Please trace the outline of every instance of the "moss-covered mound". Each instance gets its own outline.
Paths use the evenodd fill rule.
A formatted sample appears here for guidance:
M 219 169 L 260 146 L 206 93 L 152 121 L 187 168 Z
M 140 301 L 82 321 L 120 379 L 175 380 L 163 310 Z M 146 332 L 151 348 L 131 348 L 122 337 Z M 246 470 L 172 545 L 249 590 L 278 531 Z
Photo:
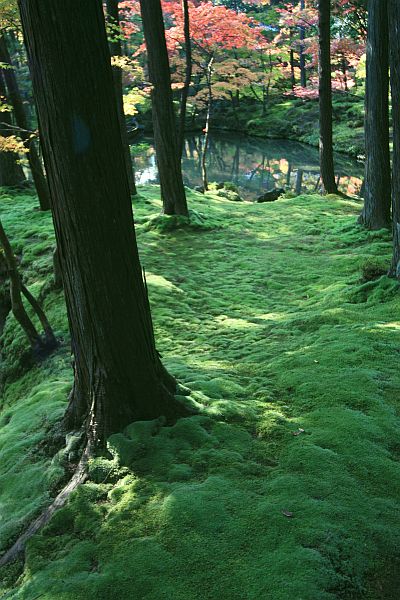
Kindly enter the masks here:
M 302 98 L 276 95 L 271 97 L 263 115 L 260 103 L 256 103 L 250 98 L 243 98 L 240 111 L 233 111 L 230 103 L 222 101 L 216 104 L 212 124 L 213 130 L 241 131 L 250 135 L 264 138 L 289 139 L 300 141 L 317 147 L 319 143 L 318 116 L 318 98 Z M 364 96 L 337 92 L 333 96 L 333 142 L 335 150 L 356 157 L 364 155 Z
M 7 600 L 132 600 L 215 600 L 313 600 L 397 598 L 400 582 L 398 575 L 400 488 L 399 350 L 400 336 L 400 302 L 397 283 L 382 275 L 382 265 L 389 264 L 391 245 L 387 232 L 365 232 L 355 224 L 360 204 L 335 197 L 301 196 L 267 205 L 233 203 L 214 194 L 187 193 L 191 208 L 222 227 L 200 232 L 187 228 L 165 232 L 147 227 L 148 217 L 160 213 L 157 186 L 140 189 L 142 199 L 134 202 L 141 259 L 145 268 L 159 349 L 167 366 L 187 388 L 200 413 L 166 427 L 163 420 L 135 423 L 109 439 L 110 458 L 95 459 L 90 465 L 90 480 L 76 491 L 70 501 L 28 545 L 23 573 L 16 564 L 3 570 L 1 591 Z M 63 474 L 63 461 L 36 450 L 46 431 L 61 415 L 72 378 L 68 355 L 68 338 L 62 295 L 51 291 L 51 247 L 53 243 L 50 215 L 34 211 L 34 197 L 0 197 L 3 221 L 18 251 L 30 286 L 44 297 L 48 313 L 64 342 L 59 351 L 40 366 L 19 365 L 18 360 L 26 344 L 12 318 L 8 316 L 2 340 L 3 374 L 7 379 L 0 416 L 0 547 L 3 551 L 49 499 Z

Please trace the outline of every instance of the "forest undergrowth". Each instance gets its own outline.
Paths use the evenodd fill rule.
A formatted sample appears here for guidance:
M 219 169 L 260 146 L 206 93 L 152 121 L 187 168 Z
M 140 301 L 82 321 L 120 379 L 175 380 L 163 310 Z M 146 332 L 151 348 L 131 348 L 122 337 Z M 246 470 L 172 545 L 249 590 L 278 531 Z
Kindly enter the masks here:
M 199 413 L 167 427 L 162 420 L 134 423 L 109 439 L 110 457 L 91 460 L 88 483 L 82 485 L 42 532 L 29 541 L 23 571 L 19 562 L 9 566 L 1 573 L 0 598 L 17 600 L 136 599 L 151 600 L 272 600 L 395 599 L 399 584 L 400 434 L 399 399 L 400 301 L 397 283 L 383 275 L 391 257 L 391 241 L 387 231 L 367 232 L 355 224 L 361 203 L 332 196 L 301 196 L 268 204 L 241 203 L 188 191 L 188 200 L 196 216 L 196 228 L 151 227 L 148 218 L 160 212 L 158 186 L 144 186 L 134 204 L 140 254 L 146 274 L 158 348 L 167 367 L 187 389 Z M 25 339 L 10 315 L 2 335 L 2 372 L 4 384 L 0 416 L 0 551 L 4 551 L 61 486 L 68 461 L 76 460 L 73 435 L 65 448 L 52 457 L 39 443 L 63 413 L 72 381 L 66 316 L 61 292 L 52 289 L 51 254 L 54 244 L 50 214 L 34 211 L 38 199 L 27 194 L 20 197 L 3 189 L 0 199 L 3 222 L 21 262 L 21 268 L 30 289 L 40 297 L 61 342 L 60 349 L 40 366 L 30 364 Z

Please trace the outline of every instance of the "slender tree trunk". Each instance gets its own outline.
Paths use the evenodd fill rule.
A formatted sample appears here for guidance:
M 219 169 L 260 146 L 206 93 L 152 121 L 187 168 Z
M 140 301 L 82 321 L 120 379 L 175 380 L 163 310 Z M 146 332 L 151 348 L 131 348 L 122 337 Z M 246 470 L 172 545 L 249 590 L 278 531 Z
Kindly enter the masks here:
M 341 65 L 342 69 L 343 77 L 344 88 L 347 93 L 349 90 L 348 86 L 347 69 L 347 63 L 345 55 L 343 54 L 341 61 Z
M 201 162 L 202 178 L 204 191 L 208 191 L 207 160 L 207 154 L 209 143 L 210 120 L 213 100 L 212 95 L 212 85 L 211 81 L 212 73 L 212 68 L 214 60 L 214 57 L 211 57 L 207 67 L 206 77 L 208 92 L 207 112 L 206 117 L 206 121 L 204 131 L 204 136 L 202 150 Z
M 118 115 L 120 123 L 122 142 L 124 153 L 124 158 L 126 166 L 130 192 L 133 196 L 137 194 L 133 166 L 128 138 L 123 102 L 122 70 L 118 65 L 113 65 L 113 74 L 116 100 L 117 104 Z M 106 0 L 107 15 L 110 23 L 113 27 L 111 34 L 111 39 L 109 43 L 110 52 L 111 56 L 122 56 L 122 46 L 121 41 L 118 36 L 120 35 L 119 16 L 119 0 Z
M 332 127 L 332 101 L 331 78 L 330 43 L 330 0 L 318 0 L 319 22 L 319 63 L 318 67 L 319 77 L 319 109 L 320 141 L 319 145 L 320 155 L 320 166 L 323 189 L 325 193 L 337 193 L 337 189 L 334 174 Z
M 179 117 L 178 138 L 178 146 L 179 160 L 181 157 L 184 145 L 185 127 L 187 102 L 192 75 L 192 54 L 190 30 L 190 20 L 188 0 L 181 0 L 184 22 L 185 54 L 185 75 L 184 86 L 182 90 L 181 97 Z
M 293 48 L 290 48 L 290 61 L 291 81 L 291 87 L 292 91 L 293 91 L 296 84 L 295 71 L 294 56 L 294 52 Z M 293 36 L 292 29 L 290 29 L 290 44 L 292 44 L 292 38 Z
M 290 188 L 291 174 L 292 170 L 292 166 L 291 162 L 288 162 L 288 169 L 286 179 L 286 184 L 287 188 Z
M 236 129 L 239 133 L 240 129 L 240 122 L 238 112 L 238 107 L 236 95 L 235 97 L 230 89 L 228 92 L 231 100 L 232 110 L 235 122 Z
M 21 166 L 18 162 L 18 154 L 13 152 L 4 152 L 0 151 L 0 186 L 18 186 L 26 180 Z M 5 137 L 9 137 L 13 132 L 11 128 L 12 124 L 11 117 L 9 112 L 0 112 L 0 136 Z M 0 70 L 0 96 L 6 97 L 6 90 L 3 75 Z
M 300 83 L 301 87 L 305 88 L 307 84 L 306 75 L 305 60 L 304 47 L 305 33 L 305 29 L 304 25 L 300 25 L 300 46 L 299 55 L 300 77 Z M 305 0 L 301 0 L 300 7 L 303 11 L 305 8 Z
M 68 427 L 78 428 L 84 421 L 89 444 L 104 445 L 108 435 L 136 419 L 150 419 L 162 415 L 172 418 L 185 412 L 174 397 L 175 380 L 164 370 L 155 347 L 151 316 L 137 251 L 128 178 L 125 165 L 101 0 L 69 0 L 68 5 L 60 0 L 19 0 L 21 17 L 43 138 L 43 151 L 53 202 L 52 210 L 63 275 L 63 281 L 73 347 L 75 379 L 65 422 Z
M 40 208 L 42 210 L 50 210 L 50 194 L 43 168 L 34 140 L 30 138 L 29 130 L 29 126 L 21 96 L 12 60 L 8 49 L 6 40 L 4 34 L 0 38 L 0 61 L 13 67 L 2 70 L 7 89 L 7 96 L 12 106 L 16 124 L 20 128 L 19 135 L 24 141 L 29 151 L 28 155 L 28 159 L 31 170 L 32 176 L 38 196 Z
M 368 0 L 368 28 L 365 107 L 365 142 L 366 152 L 365 175 L 365 196 L 364 207 L 359 219 L 360 223 L 369 229 L 390 228 L 390 222 L 391 186 L 389 140 L 389 120 L 388 97 L 389 86 L 388 67 L 388 0 Z
M 57 346 L 57 342 L 51 327 L 43 310 L 38 302 L 22 282 L 18 269 L 16 260 L 9 241 L 1 222 L 0 220 L 0 245 L 3 249 L 10 282 L 10 289 L 11 309 L 16 319 L 24 331 L 29 341 L 31 347 L 36 353 L 40 353 L 46 350 L 52 350 Z M 22 294 L 26 297 L 40 321 L 44 331 L 44 338 L 40 335 L 25 309 L 22 299 Z
M 390 46 L 390 73 L 392 104 L 393 136 L 393 158 L 392 181 L 392 206 L 393 228 L 393 255 L 390 275 L 400 279 L 400 8 L 398 0 L 389 0 Z
M 169 63 L 165 37 L 163 17 L 160 0 L 140 0 L 142 19 L 147 51 L 149 76 L 153 87 L 152 92 L 152 108 L 155 145 L 164 213 L 170 215 L 175 214 L 188 216 L 188 210 L 182 176 L 180 154 L 178 150 L 178 141 L 176 131 L 176 121 L 173 107 Z
M 300 195 L 302 190 L 303 172 L 304 173 L 302 169 L 298 169 L 297 171 L 295 187 L 295 193 L 298 195 Z

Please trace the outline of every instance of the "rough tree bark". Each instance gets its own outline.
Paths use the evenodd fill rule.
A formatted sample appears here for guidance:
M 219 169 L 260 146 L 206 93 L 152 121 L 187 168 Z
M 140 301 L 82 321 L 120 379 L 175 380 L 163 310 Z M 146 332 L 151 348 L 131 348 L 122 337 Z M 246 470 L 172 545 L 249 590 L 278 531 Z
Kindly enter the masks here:
M 123 102 L 122 69 L 116 65 L 113 68 L 113 75 L 118 114 L 120 123 L 122 141 L 130 191 L 132 195 L 137 195 L 133 166 L 128 139 Z M 117 35 L 120 35 L 119 18 L 119 0 L 106 0 L 106 6 L 109 23 L 114 27 L 109 42 L 110 52 L 111 56 L 122 56 L 122 48 L 121 41 Z
M 178 156 L 180 161 L 182 155 L 184 143 L 186 112 L 187 102 L 192 75 L 192 54 L 190 30 L 190 20 L 188 0 L 181 0 L 184 22 L 185 54 L 185 74 L 184 87 L 182 88 L 179 117 L 178 132 Z
M 368 7 L 367 59 L 366 68 L 365 121 L 365 146 L 366 150 L 364 207 L 358 222 L 370 229 L 390 228 L 391 179 L 390 170 L 388 93 L 389 89 L 388 62 L 389 58 L 388 39 L 388 0 L 369 0 Z
M 164 213 L 170 215 L 174 214 L 188 216 L 188 210 L 182 176 L 180 155 L 178 149 L 178 140 L 176 130 L 176 122 L 172 100 L 170 72 L 165 36 L 163 17 L 160 0 L 140 0 L 141 12 L 145 39 L 147 50 L 149 77 L 153 87 L 152 92 L 152 106 L 155 146 L 160 182 Z
M 0 186 L 18 186 L 26 180 L 21 166 L 18 162 L 18 155 L 13 152 L 0 152 Z M 8 137 L 13 134 L 11 116 L 9 112 L 0 112 L 0 136 Z M 0 71 L 0 97 L 6 98 L 6 91 L 5 84 L 2 73 Z
M 20 129 L 17 134 L 24 140 L 25 144 L 29 151 L 28 155 L 28 159 L 31 170 L 32 176 L 38 196 L 40 208 L 42 210 L 50 210 L 50 194 L 43 168 L 41 162 L 34 140 L 30 138 L 29 128 L 27 119 L 14 68 L 13 62 L 9 53 L 5 36 L 3 34 L 0 38 L 0 61 L 13 67 L 2 70 L 7 89 L 7 98 L 12 106 L 16 124 Z
M 52 197 L 52 209 L 73 347 L 75 378 L 65 422 L 69 428 L 79 428 L 85 422 L 87 442 L 102 446 L 110 433 L 137 419 L 149 419 L 162 415 L 172 419 L 185 412 L 174 396 L 176 383 L 162 365 L 155 347 L 150 310 L 139 261 L 134 229 L 130 194 L 121 139 L 102 5 L 100 0 L 69 0 L 68 5 L 62 0 L 18 0 L 42 134 L 44 158 Z
M 400 279 L 400 8 L 398 0 L 389 0 L 390 46 L 390 73 L 392 104 L 393 136 L 393 154 L 392 177 L 392 207 L 393 229 L 393 253 L 392 264 L 390 270 L 390 275 Z
M 332 100 L 331 77 L 330 42 L 330 0 L 318 0 L 318 8 L 319 20 L 318 24 L 319 34 L 319 62 L 318 66 L 319 80 L 319 113 L 320 135 L 319 149 L 320 151 L 320 166 L 322 186 L 325 193 L 337 193 L 337 187 L 335 182 L 333 154 L 332 131 Z

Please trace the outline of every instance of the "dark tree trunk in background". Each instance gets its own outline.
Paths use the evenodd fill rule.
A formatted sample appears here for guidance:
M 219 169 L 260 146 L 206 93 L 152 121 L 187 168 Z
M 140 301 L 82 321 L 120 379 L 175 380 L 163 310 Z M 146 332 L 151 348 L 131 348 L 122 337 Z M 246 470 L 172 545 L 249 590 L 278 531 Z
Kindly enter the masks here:
M 18 186 L 26 180 L 21 166 L 18 162 L 19 158 L 18 154 L 13 152 L 0 152 L 0 186 Z M 9 112 L 0 112 L 0 121 L 6 125 L 0 124 L 0 136 L 7 137 L 16 132 L 11 128 L 12 124 L 11 116 Z M 6 89 L 3 75 L 0 70 L 0 96 L 6 97 Z
M 343 54 L 341 61 L 341 65 L 343 77 L 344 88 L 347 93 L 349 90 L 348 86 L 347 71 L 347 61 L 345 55 Z
M 188 216 L 188 210 L 182 176 L 180 154 L 178 150 L 178 140 L 176 130 L 176 122 L 172 99 L 170 72 L 163 18 L 160 0 L 140 0 L 141 12 L 147 51 L 149 78 L 153 86 L 152 93 L 152 106 L 155 146 L 160 182 L 164 213 L 170 215 L 175 214 Z
M 60 0 L 18 0 L 42 133 L 44 157 L 52 196 L 52 210 L 59 252 L 75 362 L 75 380 L 66 417 L 66 426 L 77 428 L 85 422 L 89 444 L 104 444 L 108 434 L 137 419 L 152 419 L 162 414 L 172 419 L 182 411 L 174 396 L 176 382 L 164 369 L 156 352 L 150 311 L 137 251 L 130 194 L 121 138 L 101 0 L 69 0 L 68 4 Z
M 390 46 L 390 74 L 392 102 L 393 138 L 393 157 L 392 180 L 392 208 L 393 230 L 393 257 L 390 272 L 391 275 L 400 279 L 400 8 L 398 0 L 389 0 Z
M 290 64 L 291 78 L 291 87 L 292 91 L 293 91 L 296 84 L 295 69 L 294 51 L 292 47 L 291 48 L 290 46 L 289 60 Z M 289 42 L 291 47 L 292 46 L 293 35 L 293 31 L 291 27 L 290 30 L 290 34 L 289 32 L 290 42 Z
M 290 60 L 291 80 L 291 87 L 292 91 L 294 90 L 296 83 L 295 73 L 294 56 L 294 51 L 291 47 L 290 52 Z
M 305 88 L 307 83 L 306 78 L 305 58 L 304 49 L 305 32 L 305 28 L 302 24 L 300 27 L 300 48 L 299 55 L 300 77 L 300 83 L 301 87 Z M 305 9 L 305 0 L 301 0 L 300 4 L 301 10 Z
M 300 195 L 302 191 L 302 187 L 303 177 L 304 172 L 302 169 L 298 169 L 297 171 L 296 178 L 295 189 L 295 193 L 298 195 Z
M 319 79 L 319 109 L 320 141 L 319 145 L 320 155 L 320 166 L 323 189 L 324 193 L 337 193 L 337 188 L 334 175 L 333 149 L 332 134 L 332 100 L 331 77 L 330 44 L 330 0 L 318 0 L 319 24 L 319 63 L 318 67 Z
M 188 0 L 181 0 L 184 20 L 185 55 L 185 78 L 181 96 L 179 117 L 178 138 L 178 155 L 180 161 L 184 145 L 185 126 L 187 102 L 192 74 L 192 55 L 190 31 L 190 20 Z
M 364 206 L 359 222 L 369 229 L 390 228 L 390 222 L 391 186 L 389 140 L 389 120 L 388 97 L 389 86 L 388 65 L 388 0 L 369 0 L 368 7 L 367 59 L 366 68 L 365 121 L 365 146 L 366 152 L 365 175 L 365 199 Z
M 30 139 L 28 119 L 27 119 L 14 68 L 2 70 L 7 89 L 7 98 L 12 106 L 16 124 L 22 130 L 17 132 L 18 136 L 24 140 L 25 144 L 29 151 L 28 158 L 33 180 L 35 185 L 41 210 L 50 210 L 50 194 L 44 171 L 35 143 L 34 139 Z M 5 35 L 0 36 L 0 61 L 13 67 L 13 63 L 8 49 Z
M 128 139 L 126 123 L 124 111 L 123 100 L 122 69 L 119 66 L 113 65 L 113 74 L 118 114 L 120 123 L 122 142 L 124 153 L 124 158 L 126 166 L 130 191 L 132 195 L 137 195 L 133 166 Z M 119 0 L 107 0 L 106 5 L 109 22 L 112 26 L 111 39 L 109 43 L 110 52 L 111 56 L 122 56 L 122 48 L 121 41 L 118 36 L 120 35 L 119 18 Z

